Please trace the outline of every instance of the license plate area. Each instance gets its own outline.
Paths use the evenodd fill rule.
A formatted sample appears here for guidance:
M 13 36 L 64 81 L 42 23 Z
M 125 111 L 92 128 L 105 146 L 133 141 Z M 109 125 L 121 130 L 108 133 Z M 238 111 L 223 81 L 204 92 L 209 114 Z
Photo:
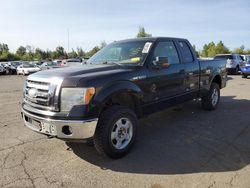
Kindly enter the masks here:
M 30 118 L 28 119 L 30 119 L 30 123 L 32 126 L 34 128 L 39 131 L 43 130 L 41 128 L 41 122 L 34 120 Z
M 50 134 L 52 133 L 51 130 L 51 125 L 47 123 L 44 122 L 41 124 L 42 128 L 42 132 Z
M 24 120 L 26 121 L 26 125 L 30 128 L 36 131 L 46 134 L 56 136 L 56 127 L 52 124 L 48 122 L 44 121 L 40 121 L 35 119 L 33 119 L 25 115 L 24 116 Z

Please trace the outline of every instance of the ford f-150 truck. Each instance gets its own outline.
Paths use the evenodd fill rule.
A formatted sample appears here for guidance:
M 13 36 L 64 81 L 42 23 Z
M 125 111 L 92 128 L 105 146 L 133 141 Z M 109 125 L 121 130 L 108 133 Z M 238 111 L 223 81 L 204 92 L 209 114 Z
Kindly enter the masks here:
M 188 40 L 179 38 L 172 38 L 158 37 L 156 38 L 149 38 L 133 39 L 113 42 L 105 47 L 88 60 L 87 64 L 80 67 L 73 67 L 42 71 L 28 76 L 24 88 L 24 99 L 22 105 L 22 115 L 25 125 L 29 128 L 37 132 L 68 141 L 84 141 L 92 139 L 98 152 L 113 158 L 118 158 L 124 156 L 131 149 L 136 137 L 138 119 L 147 115 L 184 102 L 193 99 L 200 98 L 202 107 L 207 110 L 213 110 L 217 108 L 220 98 L 220 89 L 225 87 L 227 78 L 226 67 L 226 60 L 198 60 L 193 49 Z

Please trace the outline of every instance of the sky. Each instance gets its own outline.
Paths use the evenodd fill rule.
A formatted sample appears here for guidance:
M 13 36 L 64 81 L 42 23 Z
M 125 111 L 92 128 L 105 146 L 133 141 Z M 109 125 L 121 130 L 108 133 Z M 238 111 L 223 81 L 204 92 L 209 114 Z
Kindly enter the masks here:
M 243 45 L 248 49 L 250 48 L 250 0 L 212 0 L 208 1 L 196 0 L 110 0 L 103 1 L 98 0 L 0 0 L 0 15 L 1 19 L 0 30 L 0 43 L 7 43 L 9 47 L 10 51 L 14 52 L 20 45 L 38 47 L 44 50 L 48 49 L 53 50 L 58 46 L 62 46 L 68 51 L 68 30 L 69 32 L 69 49 L 81 47 L 85 50 L 89 50 L 103 41 L 107 43 L 122 39 L 134 38 L 138 32 L 139 27 L 143 26 L 147 32 L 155 36 L 177 37 L 186 38 L 200 50 L 204 44 L 213 41 L 217 44 L 221 39 L 226 46 L 232 50 Z

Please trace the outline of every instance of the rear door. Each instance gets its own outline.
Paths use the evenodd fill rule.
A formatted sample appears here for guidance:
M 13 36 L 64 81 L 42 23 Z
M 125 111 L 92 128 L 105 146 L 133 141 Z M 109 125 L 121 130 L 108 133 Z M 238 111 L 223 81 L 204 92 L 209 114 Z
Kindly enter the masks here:
M 194 93 L 196 96 L 198 89 L 199 91 L 200 70 L 200 66 L 198 61 L 196 57 L 194 57 L 194 51 L 191 46 L 190 43 L 185 40 L 178 40 L 177 43 L 178 48 L 180 52 L 182 61 L 184 63 L 185 69 L 185 82 L 184 80 L 185 93 L 190 93 L 190 94 Z M 191 96 L 189 97 L 194 97 L 192 96 Z

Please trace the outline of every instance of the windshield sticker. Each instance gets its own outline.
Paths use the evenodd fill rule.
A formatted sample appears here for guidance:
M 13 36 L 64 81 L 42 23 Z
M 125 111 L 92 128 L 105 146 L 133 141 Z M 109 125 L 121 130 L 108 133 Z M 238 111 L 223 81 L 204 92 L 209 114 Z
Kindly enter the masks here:
M 142 53 L 148 53 L 150 48 L 152 44 L 152 42 L 146 42 L 142 51 Z
M 133 62 L 137 62 L 140 61 L 140 57 L 135 57 L 130 59 L 132 63 Z

